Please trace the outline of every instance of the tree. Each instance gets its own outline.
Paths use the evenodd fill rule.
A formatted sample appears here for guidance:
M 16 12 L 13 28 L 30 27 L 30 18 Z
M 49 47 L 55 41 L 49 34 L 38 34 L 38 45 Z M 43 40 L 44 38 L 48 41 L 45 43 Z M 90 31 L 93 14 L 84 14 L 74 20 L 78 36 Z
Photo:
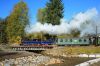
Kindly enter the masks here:
M 7 26 L 6 30 L 9 43 L 15 43 L 17 40 L 17 42 L 20 41 L 21 38 L 25 35 L 25 31 L 24 30 L 27 25 L 29 25 L 29 20 L 28 11 L 27 4 L 25 2 L 21 1 L 15 5 L 12 12 L 8 18 L 7 21 Z
M 62 0 L 49 0 L 49 1 L 46 5 L 46 15 L 47 13 L 46 19 L 47 23 L 51 23 L 53 25 L 59 25 L 60 23 L 60 19 L 63 18 L 63 11 L 64 13 L 63 9 L 64 9 L 63 5 Z
M 37 18 L 38 22 L 42 23 L 43 25 L 46 21 L 46 8 L 40 8 L 38 11 Z
M 5 30 L 6 30 L 6 19 L 1 19 L 0 17 L 0 43 L 7 43 L 7 38 Z
M 2 43 L 2 19 L 0 17 L 0 43 Z
M 71 34 L 75 39 L 75 37 L 79 37 L 80 35 L 80 31 L 78 29 L 74 28 L 75 29 L 71 29 Z

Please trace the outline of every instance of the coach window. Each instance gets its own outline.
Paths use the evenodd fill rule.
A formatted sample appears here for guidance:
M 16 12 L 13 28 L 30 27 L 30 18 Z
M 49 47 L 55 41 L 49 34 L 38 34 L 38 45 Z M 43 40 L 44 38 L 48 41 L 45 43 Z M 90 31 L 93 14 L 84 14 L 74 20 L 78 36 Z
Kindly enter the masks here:
M 79 43 L 80 42 L 83 40 L 79 39 Z
M 72 39 L 70 39 L 70 42 L 72 42 Z
M 63 39 L 60 39 L 60 42 L 63 42 Z
M 69 41 L 67 40 L 66 38 L 65 42 Z
M 86 39 L 84 39 L 84 42 L 86 42 Z

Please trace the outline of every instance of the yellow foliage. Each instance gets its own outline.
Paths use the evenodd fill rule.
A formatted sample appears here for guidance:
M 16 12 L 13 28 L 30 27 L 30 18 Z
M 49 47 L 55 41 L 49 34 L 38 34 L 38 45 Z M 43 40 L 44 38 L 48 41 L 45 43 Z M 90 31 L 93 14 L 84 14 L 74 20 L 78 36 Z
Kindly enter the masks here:
M 17 36 L 16 40 L 16 44 L 20 44 L 21 42 L 21 37 L 19 36 Z

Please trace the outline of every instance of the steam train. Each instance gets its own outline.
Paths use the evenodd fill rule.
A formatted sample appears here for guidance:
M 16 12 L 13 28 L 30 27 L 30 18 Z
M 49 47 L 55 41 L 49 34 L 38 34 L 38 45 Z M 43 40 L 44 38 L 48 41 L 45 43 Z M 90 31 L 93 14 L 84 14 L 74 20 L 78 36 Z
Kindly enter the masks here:
M 34 46 L 38 46 L 36 45 L 41 46 L 53 45 L 54 44 L 60 46 L 70 46 L 79 45 L 83 46 L 96 45 L 100 45 L 100 38 L 99 37 L 95 37 L 89 38 L 91 37 L 87 38 L 58 38 L 54 39 L 42 40 L 38 39 L 28 40 L 23 40 L 21 41 L 21 45 L 26 46 L 31 46 L 29 45 Z

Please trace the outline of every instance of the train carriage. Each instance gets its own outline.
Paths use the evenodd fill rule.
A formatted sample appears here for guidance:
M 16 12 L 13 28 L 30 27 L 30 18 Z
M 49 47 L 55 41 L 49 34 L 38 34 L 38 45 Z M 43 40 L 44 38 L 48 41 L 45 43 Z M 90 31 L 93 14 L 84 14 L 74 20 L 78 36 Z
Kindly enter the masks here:
M 30 45 L 40 45 L 38 46 L 42 45 L 40 46 L 46 45 L 50 45 L 54 44 L 62 46 L 62 45 L 65 46 L 66 45 L 67 46 L 72 45 L 70 46 L 78 45 L 83 46 L 96 45 L 100 45 L 100 37 L 97 38 L 97 39 L 94 37 L 90 38 L 92 37 L 87 38 L 87 37 L 83 38 L 59 38 L 55 39 L 43 40 L 33 40 L 35 39 L 31 40 L 23 40 L 21 45 L 27 46 Z
M 89 45 L 90 43 L 89 39 L 87 38 L 74 38 L 66 39 L 58 38 L 57 42 L 55 43 L 58 45 Z
M 98 41 L 98 45 L 100 45 L 100 38 L 99 36 L 97 43 Z

